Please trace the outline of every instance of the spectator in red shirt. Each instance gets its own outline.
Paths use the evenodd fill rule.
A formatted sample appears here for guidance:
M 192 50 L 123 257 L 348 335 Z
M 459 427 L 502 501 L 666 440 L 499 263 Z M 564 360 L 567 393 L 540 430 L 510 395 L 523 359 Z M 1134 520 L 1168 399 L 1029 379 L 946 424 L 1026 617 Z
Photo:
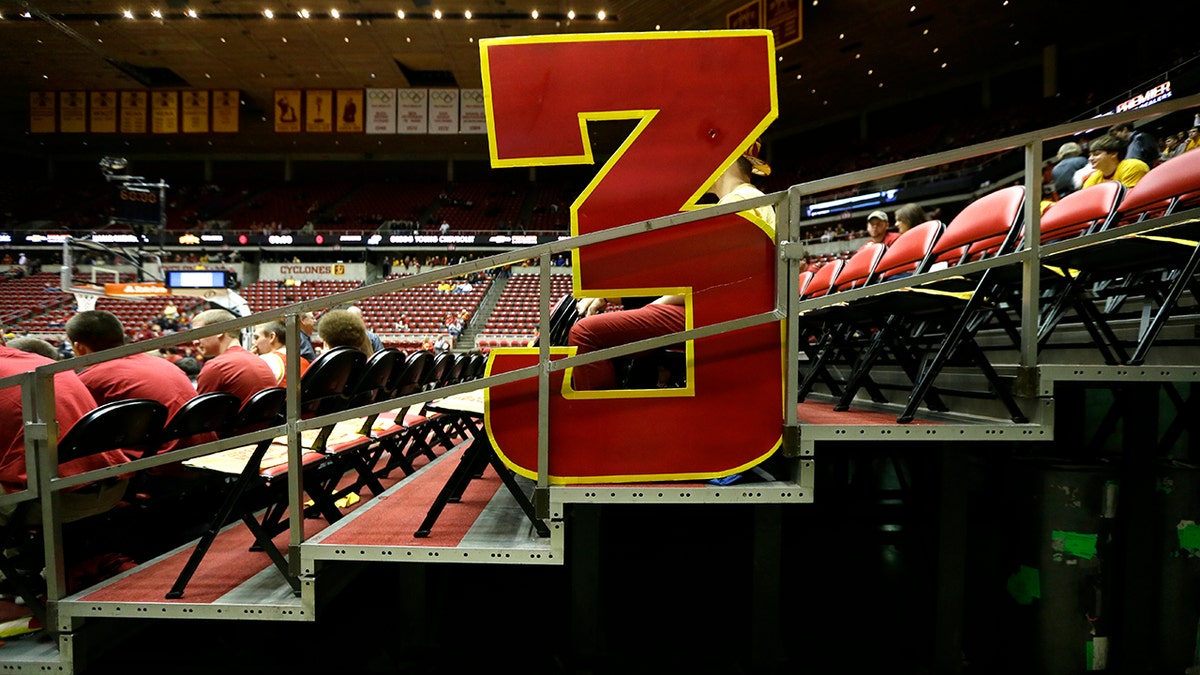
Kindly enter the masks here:
M 224 391 L 235 394 L 244 401 L 262 389 L 276 386 L 275 378 L 269 366 L 259 357 L 242 348 L 238 343 L 239 331 L 233 330 L 193 340 L 193 344 L 204 359 L 196 384 L 197 392 Z M 237 317 L 224 309 L 212 309 L 196 314 L 191 323 L 192 328 L 200 328 L 221 322 L 232 321 Z

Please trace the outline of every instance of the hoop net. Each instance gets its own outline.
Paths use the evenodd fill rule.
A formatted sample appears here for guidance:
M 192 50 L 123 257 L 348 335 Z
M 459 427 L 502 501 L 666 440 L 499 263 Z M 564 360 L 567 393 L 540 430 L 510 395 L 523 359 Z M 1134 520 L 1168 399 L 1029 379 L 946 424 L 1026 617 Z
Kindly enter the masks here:
M 95 309 L 98 298 L 105 295 L 104 291 L 102 287 L 96 287 L 88 288 L 86 284 L 65 289 L 73 295 L 76 301 L 77 311 L 90 311 Z
M 91 311 L 95 309 L 96 302 L 99 296 L 88 293 L 73 293 L 77 306 L 77 311 Z

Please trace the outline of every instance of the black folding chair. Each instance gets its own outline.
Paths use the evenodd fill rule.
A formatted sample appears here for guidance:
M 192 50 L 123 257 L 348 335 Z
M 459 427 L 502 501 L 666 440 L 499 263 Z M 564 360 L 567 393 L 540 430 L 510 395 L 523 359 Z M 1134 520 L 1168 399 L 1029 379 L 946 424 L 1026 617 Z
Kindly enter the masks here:
M 187 585 L 221 529 L 241 504 L 243 496 L 249 487 L 259 481 L 262 460 L 275 439 L 267 438 L 258 442 L 238 477 L 230 487 L 223 502 L 166 596 L 169 600 L 182 597 Z M 281 424 L 285 421 L 286 391 L 283 387 L 273 387 L 256 392 L 243 404 L 222 437 L 232 437 L 257 431 Z M 266 552 L 291 586 L 295 593 L 299 594 L 299 582 L 291 574 L 286 560 L 271 541 L 271 537 L 254 517 L 252 508 L 244 508 L 239 515 L 254 536 L 257 546 Z
M 58 459 L 60 466 L 71 461 L 116 450 L 143 450 L 156 446 L 169 412 L 162 403 L 147 399 L 129 399 L 105 404 L 91 411 L 78 420 L 58 442 Z M 31 564 L 22 560 L 40 554 L 41 528 L 27 525 L 32 510 L 39 508 L 38 501 L 20 502 L 9 518 L 8 524 L 0 528 L 0 572 L 44 626 L 47 619 L 45 605 L 41 598 L 43 582 L 41 577 L 42 563 Z M 79 490 L 93 490 L 104 483 L 84 485 Z

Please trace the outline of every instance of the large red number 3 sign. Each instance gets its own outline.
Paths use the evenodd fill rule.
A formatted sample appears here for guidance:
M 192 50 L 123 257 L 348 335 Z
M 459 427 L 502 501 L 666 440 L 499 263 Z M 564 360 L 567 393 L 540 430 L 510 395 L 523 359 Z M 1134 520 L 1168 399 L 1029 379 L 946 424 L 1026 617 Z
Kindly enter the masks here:
M 694 208 L 708 187 L 777 116 L 772 38 L 768 31 L 703 32 L 534 37 L 485 40 L 481 45 L 490 150 L 494 167 L 592 163 L 588 121 L 636 120 L 636 128 L 571 207 L 572 235 L 581 235 Z M 775 323 L 688 342 L 686 389 L 574 391 L 569 370 L 554 372 L 550 407 L 549 476 L 554 483 L 610 482 L 710 478 L 743 470 L 765 459 L 780 446 L 783 420 L 783 346 L 781 326 Z M 750 217 L 733 214 L 664 230 L 648 232 L 577 250 L 574 259 L 575 294 L 596 297 L 679 295 L 686 297 L 687 328 L 697 328 L 774 309 L 774 230 Z M 495 449 L 511 468 L 531 478 L 537 471 L 537 377 L 489 389 L 487 397 L 486 426 Z M 536 364 L 537 349 L 493 350 L 488 373 L 497 374 Z M 570 356 L 574 349 L 555 348 L 551 358 Z

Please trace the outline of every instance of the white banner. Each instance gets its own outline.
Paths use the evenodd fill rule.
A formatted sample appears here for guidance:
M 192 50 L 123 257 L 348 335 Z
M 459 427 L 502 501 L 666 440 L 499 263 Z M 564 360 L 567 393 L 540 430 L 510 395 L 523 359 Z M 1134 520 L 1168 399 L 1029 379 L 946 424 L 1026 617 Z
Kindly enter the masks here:
M 460 133 L 481 134 L 486 133 L 486 113 L 484 103 L 483 89 L 461 89 L 460 94 Z
M 429 134 L 459 134 L 459 89 L 434 89 L 429 91 Z
M 397 97 L 395 89 L 366 89 L 366 125 L 365 133 L 370 134 L 395 134 L 397 130 Z
M 274 281 L 324 281 L 328 280 L 343 281 L 365 281 L 367 277 L 367 268 L 366 263 L 261 263 L 259 269 L 259 279 Z
M 429 89 L 398 89 L 397 93 L 398 99 L 398 122 L 396 132 L 403 134 L 424 134 L 428 132 L 429 116 Z

